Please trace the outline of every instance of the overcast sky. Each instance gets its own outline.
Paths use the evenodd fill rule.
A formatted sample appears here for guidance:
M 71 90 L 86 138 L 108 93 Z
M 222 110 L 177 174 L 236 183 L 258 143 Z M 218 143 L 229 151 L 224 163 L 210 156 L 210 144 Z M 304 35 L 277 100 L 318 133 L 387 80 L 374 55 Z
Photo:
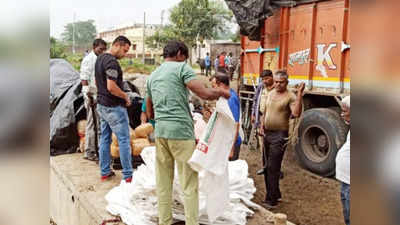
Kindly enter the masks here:
M 90 19 L 95 20 L 95 24 L 98 32 L 106 30 L 119 25 L 123 25 L 129 23 L 143 23 L 143 13 L 146 12 L 146 23 L 155 23 L 159 24 L 161 21 L 161 11 L 165 9 L 164 18 L 164 25 L 168 20 L 169 12 L 167 11 L 181 0 L 50 0 L 50 35 L 59 38 L 64 30 L 64 26 L 68 23 L 73 22 L 74 11 L 76 14 L 76 21 L 82 21 Z

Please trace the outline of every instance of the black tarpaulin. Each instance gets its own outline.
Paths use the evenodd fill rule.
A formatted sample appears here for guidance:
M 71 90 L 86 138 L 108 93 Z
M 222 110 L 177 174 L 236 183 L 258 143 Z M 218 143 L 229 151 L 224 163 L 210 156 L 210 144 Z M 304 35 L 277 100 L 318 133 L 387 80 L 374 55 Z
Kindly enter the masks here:
M 265 19 L 273 15 L 279 8 L 284 7 L 293 7 L 297 5 L 310 3 L 314 2 L 318 2 L 318 0 L 254 0 L 225 0 L 229 8 L 232 10 L 237 22 L 240 27 L 240 34 L 243 35 L 248 36 L 249 39 L 255 41 L 259 41 L 261 37 L 261 28 L 263 27 Z
M 86 110 L 84 106 L 84 100 L 80 89 L 82 88 L 79 73 L 68 62 L 62 59 L 51 59 L 50 62 L 50 156 L 72 153 L 76 152 L 79 142 L 79 138 L 77 132 L 76 123 L 80 120 L 86 118 Z M 131 99 L 132 105 L 128 108 L 128 112 L 130 125 L 133 129 L 140 124 L 140 119 L 141 107 L 143 99 L 140 96 L 137 87 L 128 81 L 124 81 L 124 91 L 127 92 Z

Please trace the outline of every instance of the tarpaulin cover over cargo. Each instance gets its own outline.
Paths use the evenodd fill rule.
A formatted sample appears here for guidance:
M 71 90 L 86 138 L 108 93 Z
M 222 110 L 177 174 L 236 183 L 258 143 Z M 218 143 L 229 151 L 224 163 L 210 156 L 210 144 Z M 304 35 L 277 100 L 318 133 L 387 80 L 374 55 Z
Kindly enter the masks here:
M 236 20 L 240 27 L 240 34 L 246 36 L 251 40 L 255 41 L 259 41 L 261 37 L 261 29 L 264 24 L 265 19 L 273 15 L 276 11 L 278 9 L 282 7 L 294 7 L 297 5 L 315 2 L 324 1 L 322 0 L 225 0 L 228 6 L 233 12 L 235 16 Z
M 63 59 L 51 59 L 50 62 L 50 131 L 50 155 L 56 155 L 74 153 L 79 145 L 79 140 L 76 125 L 79 120 L 86 118 L 86 110 L 84 106 L 84 100 L 81 91 L 82 86 L 79 74 L 72 66 L 72 65 Z M 124 85 L 123 89 L 131 98 L 132 104 L 128 109 L 128 113 L 130 120 L 130 125 L 134 130 L 140 123 L 140 118 L 142 99 L 139 94 L 137 87 L 128 81 L 124 81 Z

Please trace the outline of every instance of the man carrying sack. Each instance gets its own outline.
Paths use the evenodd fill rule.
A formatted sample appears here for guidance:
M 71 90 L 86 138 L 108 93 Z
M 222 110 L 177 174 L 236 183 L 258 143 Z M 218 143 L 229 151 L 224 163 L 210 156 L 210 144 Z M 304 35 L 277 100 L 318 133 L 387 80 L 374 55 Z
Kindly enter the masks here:
M 180 183 L 184 196 L 185 225 L 198 225 L 199 196 L 198 195 L 198 173 L 193 170 L 188 163 L 188 161 L 192 155 L 195 148 L 195 141 L 194 128 L 192 116 L 190 111 L 188 98 L 189 90 L 202 99 L 211 100 L 217 99 L 222 96 L 226 98 L 230 97 L 229 91 L 211 88 L 206 88 L 202 82 L 196 78 L 196 75 L 191 67 L 185 62 L 188 57 L 188 49 L 185 44 L 179 41 L 170 41 L 163 50 L 164 63 L 157 68 L 150 76 L 147 81 L 146 111 L 149 119 L 154 118 L 155 122 L 156 154 L 156 182 L 158 202 L 159 225 L 171 225 L 173 220 L 172 213 L 172 193 L 175 163 L 176 161 Z

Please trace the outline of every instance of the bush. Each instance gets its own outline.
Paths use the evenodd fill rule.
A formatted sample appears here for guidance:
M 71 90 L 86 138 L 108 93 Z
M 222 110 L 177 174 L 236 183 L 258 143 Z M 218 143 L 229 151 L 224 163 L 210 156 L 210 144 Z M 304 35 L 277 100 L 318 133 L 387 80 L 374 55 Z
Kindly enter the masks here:
M 83 58 L 83 54 L 69 54 L 71 55 L 67 55 L 65 59 L 78 71 L 80 71 L 81 61 L 82 63 Z
M 66 46 L 52 37 L 50 37 L 50 58 L 66 58 L 66 56 L 65 52 Z

